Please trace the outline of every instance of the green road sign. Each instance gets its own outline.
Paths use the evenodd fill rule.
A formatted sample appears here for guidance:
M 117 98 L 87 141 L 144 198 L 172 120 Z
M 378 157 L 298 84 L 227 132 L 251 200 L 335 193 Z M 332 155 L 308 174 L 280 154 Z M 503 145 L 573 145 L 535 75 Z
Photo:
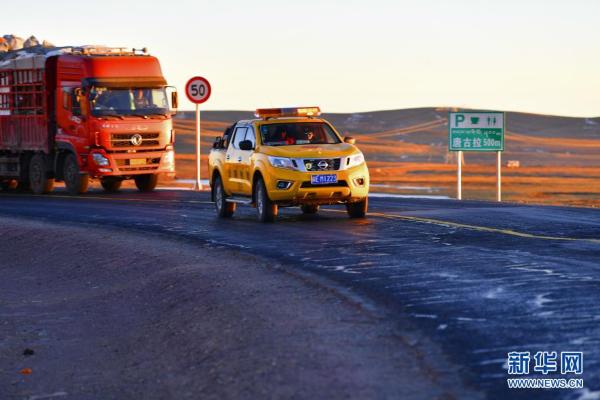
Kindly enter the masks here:
M 449 112 L 449 151 L 504 151 L 504 146 L 505 118 L 504 112 Z

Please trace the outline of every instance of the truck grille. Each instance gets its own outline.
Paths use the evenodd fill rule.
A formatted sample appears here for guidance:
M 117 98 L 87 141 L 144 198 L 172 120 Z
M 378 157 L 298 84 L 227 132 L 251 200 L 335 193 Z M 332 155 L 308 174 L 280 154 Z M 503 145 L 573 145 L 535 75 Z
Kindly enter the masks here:
M 116 163 L 120 171 L 124 172 L 143 171 L 149 171 L 158 169 L 160 165 L 160 157 L 155 158 L 147 158 L 125 159 L 117 159 Z
M 125 133 L 121 134 L 111 134 L 111 145 L 113 148 L 126 147 L 138 147 L 159 146 L 160 143 L 159 138 L 159 133 Z M 135 140 L 133 137 L 138 135 L 141 136 L 141 142 L 138 146 L 134 144 Z
M 335 170 L 339 170 L 340 166 L 340 158 L 334 159 L 305 159 L 303 160 L 306 171 L 322 171 Z

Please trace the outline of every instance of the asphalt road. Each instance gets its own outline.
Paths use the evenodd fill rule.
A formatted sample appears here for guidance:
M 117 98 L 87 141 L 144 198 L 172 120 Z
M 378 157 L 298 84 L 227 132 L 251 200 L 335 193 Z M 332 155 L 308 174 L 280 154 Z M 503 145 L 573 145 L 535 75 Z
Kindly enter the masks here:
M 255 221 L 254 209 L 240 207 L 232 220 L 218 220 L 206 193 L 199 194 L 183 191 L 161 191 L 150 195 L 126 191 L 112 196 L 97 191 L 76 199 L 57 192 L 49 196 L 0 194 L 0 214 L 70 224 L 88 224 L 164 234 L 185 240 L 235 248 L 326 278 L 362 297 L 394 312 L 399 318 L 409 318 L 419 329 L 424 338 L 439 344 L 450 361 L 461 368 L 460 372 L 469 386 L 482 390 L 491 398 L 529 398 L 598 399 L 600 395 L 600 209 L 546 207 L 447 200 L 371 198 L 369 219 L 349 220 L 342 208 L 325 208 L 316 216 L 302 216 L 298 209 L 284 209 L 276 224 L 261 224 Z M 512 351 L 583 351 L 584 358 L 584 390 L 516 390 L 507 388 L 506 357 Z

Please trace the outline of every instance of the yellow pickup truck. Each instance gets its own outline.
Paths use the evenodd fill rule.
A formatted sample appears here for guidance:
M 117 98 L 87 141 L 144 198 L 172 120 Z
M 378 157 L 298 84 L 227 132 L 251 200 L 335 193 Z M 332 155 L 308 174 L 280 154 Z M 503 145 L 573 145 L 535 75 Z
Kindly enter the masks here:
M 222 137 L 217 137 L 209 157 L 209 172 L 212 197 L 219 217 L 232 217 L 237 204 L 246 204 L 256 207 L 258 219 L 263 222 L 274 222 L 278 213 L 278 208 L 299 206 L 304 214 L 315 214 L 321 205 L 345 204 L 349 216 L 353 218 L 365 218 L 368 207 L 369 172 L 363 155 L 354 144 L 354 139 L 350 137 L 342 138 L 330 123 L 319 117 L 321 110 L 317 107 L 261 109 L 256 111 L 256 119 L 239 121 L 227 129 Z

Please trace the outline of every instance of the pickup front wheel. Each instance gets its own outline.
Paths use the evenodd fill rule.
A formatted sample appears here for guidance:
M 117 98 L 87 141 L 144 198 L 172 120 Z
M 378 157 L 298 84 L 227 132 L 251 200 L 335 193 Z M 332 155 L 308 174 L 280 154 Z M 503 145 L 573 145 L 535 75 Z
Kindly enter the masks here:
M 232 216 L 235 212 L 236 204 L 232 203 L 226 201 L 226 197 L 221 177 L 219 175 L 215 177 L 214 186 L 214 190 L 213 197 L 214 195 L 215 206 L 217 213 L 218 217 L 223 218 L 228 218 Z
M 346 203 L 347 212 L 350 218 L 365 218 L 368 208 L 368 198 L 366 198 L 361 201 L 352 203 Z
M 278 213 L 278 206 L 273 202 L 269 199 L 265 185 L 263 179 L 259 177 L 254 187 L 254 194 L 257 212 L 257 216 L 259 221 L 264 222 L 274 222 Z

